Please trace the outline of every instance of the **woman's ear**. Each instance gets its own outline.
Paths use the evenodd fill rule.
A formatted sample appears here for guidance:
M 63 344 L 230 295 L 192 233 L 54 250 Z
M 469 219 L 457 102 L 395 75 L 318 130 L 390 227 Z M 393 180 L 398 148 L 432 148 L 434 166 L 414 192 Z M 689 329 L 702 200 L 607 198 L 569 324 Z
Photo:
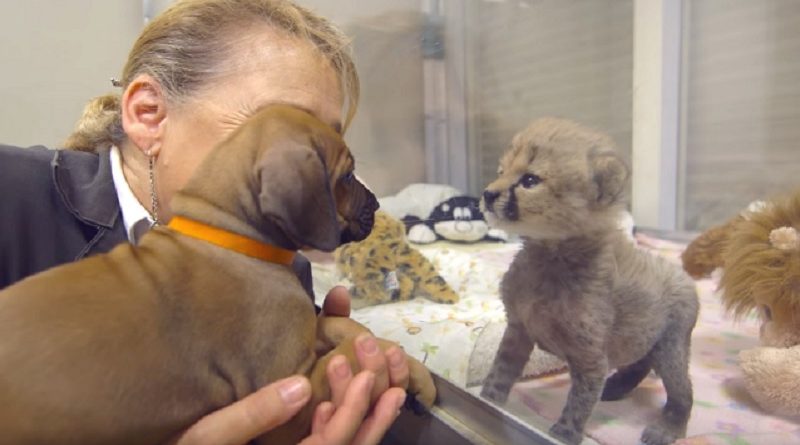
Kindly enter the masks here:
M 122 95 L 121 110 L 121 119 L 124 130 L 128 138 L 134 145 L 147 154 L 157 156 L 160 148 L 164 133 L 164 126 L 167 114 L 166 99 L 162 87 L 152 76 L 145 74 L 140 74 L 129 84 Z

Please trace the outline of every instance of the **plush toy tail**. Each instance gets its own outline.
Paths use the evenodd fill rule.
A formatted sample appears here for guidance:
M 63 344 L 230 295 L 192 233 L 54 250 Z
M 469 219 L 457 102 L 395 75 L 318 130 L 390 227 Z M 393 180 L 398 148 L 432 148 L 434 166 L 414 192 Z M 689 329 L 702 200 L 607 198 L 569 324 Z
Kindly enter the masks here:
M 694 279 L 699 279 L 709 277 L 714 270 L 723 265 L 723 251 L 735 224 L 741 220 L 741 217 L 737 217 L 724 224 L 713 227 L 704 232 L 690 243 L 682 254 L 681 258 L 684 270 Z

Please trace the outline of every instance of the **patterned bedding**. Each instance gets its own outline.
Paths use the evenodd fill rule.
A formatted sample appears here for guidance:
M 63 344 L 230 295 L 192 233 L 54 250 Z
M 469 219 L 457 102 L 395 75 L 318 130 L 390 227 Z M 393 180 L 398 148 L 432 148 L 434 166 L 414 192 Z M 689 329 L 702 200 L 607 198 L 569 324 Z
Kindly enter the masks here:
M 498 297 L 497 285 L 520 246 L 516 244 L 492 243 L 481 243 L 473 245 L 459 245 L 443 242 L 439 242 L 424 246 L 416 246 L 434 265 L 450 285 L 462 298 L 454 305 L 437 304 L 423 298 L 402 302 L 366 307 L 353 312 L 353 318 L 370 328 L 377 336 L 393 340 L 401 344 L 407 352 L 425 363 L 431 370 L 461 386 L 465 386 L 472 349 L 483 327 L 492 322 L 502 322 L 505 318 L 502 304 Z M 334 285 L 347 283 L 340 281 L 333 264 L 329 262 L 313 262 L 314 292 L 321 297 Z
M 491 352 L 475 350 L 488 331 L 501 332 L 505 317 L 497 289 L 499 281 L 519 247 L 516 243 L 461 245 L 441 242 L 417 248 L 437 266 L 442 275 L 461 296 L 461 301 L 454 305 L 440 305 L 421 298 L 409 301 L 364 308 L 354 312 L 352 317 L 370 328 L 376 335 L 399 342 L 407 352 L 424 362 L 431 370 L 462 387 L 468 387 L 491 359 Z M 754 318 L 734 323 L 723 311 L 715 292 L 715 281 L 701 280 L 696 283 L 701 302 L 700 318 L 693 334 L 691 369 L 695 398 L 695 404 L 684 444 L 800 444 L 800 419 L 781 418 L 763 413 L 745 391 L 736 356 L 740 350 L 755 347 L 758 342 L 758 322 Z M 600 444 L 636 444 L 645 424 L 658 414 L 665 400 L 663 387 L 658 377 L 650 376 L 626 400 L 599 403 L 587 425 L 586 433 Z M 559 363 L 547 361 L 529 375 L 549 374 L 521 381 L 514 386 L 506 408 L 519 418 L 556 420 L 563 406 L 569 385 L 569 377 L 562 371 Z M 676 262 L 683 246 L 637 234 L 638 246 Z M 317 262 L 313 264 L 315 290 L 319 296 L 339 282 L 332 263 Z M 496 347 L 497 338 L 482 342 L 487 345 Z M 469 392 L 479 393 L 480 387 L 470 387 Z

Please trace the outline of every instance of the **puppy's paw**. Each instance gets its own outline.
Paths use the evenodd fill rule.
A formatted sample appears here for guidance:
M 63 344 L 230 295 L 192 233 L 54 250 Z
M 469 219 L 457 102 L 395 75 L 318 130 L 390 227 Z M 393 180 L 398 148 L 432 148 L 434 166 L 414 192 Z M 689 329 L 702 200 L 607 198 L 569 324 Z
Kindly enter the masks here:
M 411 411 L 416 415 L 421 416 L 428 413 L 431 407 L 426 403 L 421 401 L 417 399 L 417 394 L 407 391 L 404 406 Z
M 436 401 L 437 391 L 429 370 L 420 362 L 411 356 L 407 356 L 409 372 L 409 382 L 407 390 L 406 406 L 412 409 L 415 413 L 420 414 L 420 411 L 429 411 Z
M 573 445 L 578 445 L 582 442 L 583 438 L 583 434 L 580 432 L 566 426 L 560 423 L 556 423 L 550 428 L 549 432 L 551 436 L 555 437 L 568 444 Z
M 679 432 L 671 429 L 659 423 L 655 423 L 646 427 L 641 436 L 641 442 L 647 445 L 667 445 L 671 444 L 684 435 Z

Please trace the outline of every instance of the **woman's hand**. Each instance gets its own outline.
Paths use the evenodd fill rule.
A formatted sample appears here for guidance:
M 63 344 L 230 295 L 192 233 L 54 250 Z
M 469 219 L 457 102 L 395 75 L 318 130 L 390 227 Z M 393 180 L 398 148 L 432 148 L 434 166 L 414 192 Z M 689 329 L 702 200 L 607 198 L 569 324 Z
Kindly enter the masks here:
M 311 384 L 304 376 L 293 376 L 272 383 L 236 402 L 206 416 L 180 435 L 172 444 L 177 445 L 243 445 L 262 434 L 279 426 L 291 419 L 311 398 Z
M 242 445 L 288 421 L 309 401 L 311 394 L 310 382 L 303 376 L 294 376 L 270 384 L 241 400 L 203 418 L 172 443 L 176 445 Z M 346 387 L 339 403 L 323 402 L 316 408 L 312 422 L 311 435 L 302 441 L 300 445 L 373 445 L 378 443 L 395 420 L 405 399 L 405 390 L 393 387 L 382 394 L 373 410 L 369 412 L 370 403 L 369 396 L 375 382 L 375 375 L 370 371 L 363 371 L 354 377 L 349 375 L 336 377 L 329 383 Z M 336 375 L 333 370 L 329 368 L 329 375 Z
M 303 445 L 373 445 L 378 444 L 399 414 L 405 399 L 405 390 L 398 388 L 391 388 L 381 394 L 371 413 L 370 410 L 370 394 L 375 383 L 375 375 L 370 371 L 362 371 L 354 377 L 344 376 L 339 383 L 347 382 L 346 389 L 338 402 L 323 402 L 317 408 L 313 417 L 311 435 L 300 443 Z M 327 371 L 329 376 L 334 372 L 332 364 Z M 329 384 L 335 385 L 332 379 Z
M 374 394 L 382 394 L 391 387 L 407 389 L 409 376 L 409 368 L 405 353 L 400 347 L 391 347 L 382 354 L 379 348 L 377 342 L 373 336 L 367 333 L 362 333 L 356 337 L 355 342 L 357 357 L 362 370 L 371 370 L 376 377 Z M 323 304 L 323 315 L 329 317 L 340 317 L 349 318 L 350 312 L 350 296 L 346 288 L 337 285 L 328 293 Z M 345 363 L 343 357 L 341 361 L 332 360 L 333 363 Z M 338 390 L 332 386 L 332 391 L 335 397 Z M 339 389 L 340 395 L 343 390 Z

